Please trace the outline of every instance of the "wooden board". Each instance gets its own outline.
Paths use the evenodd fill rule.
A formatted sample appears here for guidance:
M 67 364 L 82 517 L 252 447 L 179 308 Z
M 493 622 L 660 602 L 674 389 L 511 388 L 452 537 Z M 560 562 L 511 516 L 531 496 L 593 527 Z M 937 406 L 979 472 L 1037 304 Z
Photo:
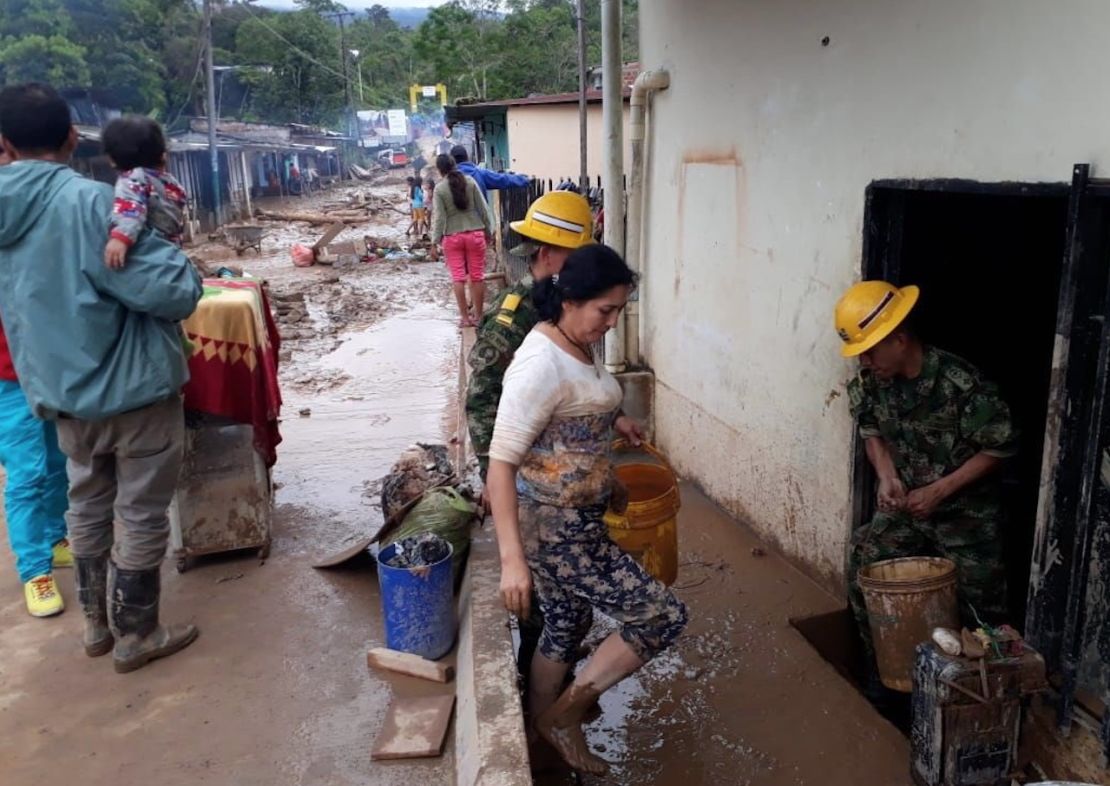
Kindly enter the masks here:
M 365 557 L 372 560 L 367 550 L 374 541 L 374 538 L 363 538 L 352 545 L 332 555 L 326 556 L 311 565 L 315 568 L 329 568 L 336 567 L 353 559 L 365 555 Z
M 445 737 L 455 702 L 455 695 L 448 695 L 414 698 L 394 698 L 389 708 L 382 728 L 371 752 L 372 760 L 381 760 L 431 757 L 441 755 Z
M 417 655 L 397 651 L 385 648 L 375 648 L 368 651 L 367 660 L 369 668 L 379 668 L 439 683 L 445 683 L 453 679 L 455 671 L 452 666 L 423 658 Z

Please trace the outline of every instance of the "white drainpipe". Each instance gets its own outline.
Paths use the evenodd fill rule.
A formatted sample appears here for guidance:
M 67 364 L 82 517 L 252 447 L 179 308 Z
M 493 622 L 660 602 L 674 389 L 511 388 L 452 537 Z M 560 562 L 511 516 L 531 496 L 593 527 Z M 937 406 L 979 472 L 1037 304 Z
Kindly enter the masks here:
M 602 65 L 603 71 L 602 97 L 603 129 L 604 242 L 623 255 L 624 249 L 623 136 L 623 102 L 621 32 L 621 0 L 601 0 Z M 615 373 L 625 370 L 625 324 L 622 318 L 615 328 L 607 333 L 605 339 L 605 364 L 607 369 Z
M 626 259 L 630 267 L 637 272 L 642 272 L 642 227 L 645 197 L 644 182 L 646 126 L 646 113 L 651 92 L 668 88 L 670 81 L 669 73 L 663 70 L 641 72 L 633 85 L 630 106 L 630 129 L 631 165 L 627 218 L 627 238 Z M 626 357 L 634 365 L 640 365 L 640 303 L 638 294 L 635 299 L 629 302 L 626 312 Z

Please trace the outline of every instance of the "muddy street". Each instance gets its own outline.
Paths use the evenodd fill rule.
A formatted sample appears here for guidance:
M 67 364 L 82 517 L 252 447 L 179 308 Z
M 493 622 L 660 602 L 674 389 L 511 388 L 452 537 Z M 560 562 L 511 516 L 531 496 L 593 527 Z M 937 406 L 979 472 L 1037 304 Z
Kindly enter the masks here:
M 445 268 L 405 254 L 404 220 L 388 209 L 366 224 L 347 228 L 336 243 L 372 236 L 377 244 L 401 250 L 369 263 L 340 258 L 332 265 L 294 268 L 289 248 L 314 242 L 324 228 L 295 222 L 267 222 L 262 254 L 237 255 L 219 240 L 203 243 L 191 251 L 211 272 L 226 264 L 265 280 L 282 338 L 280 378 L 284 402 L 275 483 L 272 554 L 261 565 L 253 552 L 197 559 L 184 574 L 175 571 L 172 558 L 163 568 L 163 620 L 195 622 L 202 637 L 185 652 L 126 676 L 115 675 L 108 659 L 88 659 L 79 650 L 81 621 L 68 570 L 58 575 L 68 608 L 62 616 L 43 620 L 27 617 L 8 550 L 0 556 L 0 758 L 4 784 L 63 781 L 79 771 L 89 786 L 141 783 L 327 786 L 455 783 L 457 714 L 441 758 L 371 763 L 370 752 L 392 697 L 432 695 L 433 685 L 367 670 L 366 651 L 384 643 L 376 574 L 367 560 L 324 572 L 310 565 L 371 535 L 381 523 L 378 482 L 404 448 L 417 441 L 448 442 L 457 430 L 460 338 Z M 562 770 L 539 775 L 536 783 L 733 783 L 754 786 L 855 783 L 854 766 L 866 758 L 877 783 L 904 783 L 906 743 L 788 624 L 787 618 L 831 611 L 838 603 L 778 556 L 765 554 L 755 537 L 690 486 L 683 488 L 681 571 L 675 590 L 690 607 L 692 622 L 679 644 L 603 697 L 601 717 L 588 727 L 589 742 L 613 767 L 609 777 L 577 779 Z M 390 182 L 353 186 L 297 201 L 297 210 L 308 212 L 357 192 L 398 201 L 404 186 Z M 595 646 L 613 627 L 600 616 L 587 642 Z M 471 566 L 496 577 L 496 560 Z M 288 200 L 264 208 L 289 210 Z
M 408 763 L 370 764 L 369 751 L 395 688 L 365 666 L 366 649 L 382 644 L 376 575 L 368 564 L 325 573 L 309 567 L 313 561 L 371 533 L 381 523 L 376 484 L 402 449 L 415 441 L 445 441 L 457 384 L 458 334 L 448 296 L 448 279 L 441 265 L 396 259 L 294 269 L 289 246 L 314 241 L 323 229 L 302 224 L 268 223 L 261 257 L 250 250 L 240 257 L 217 241 L 190 250 L 211 268 L 232 264 L 267 280 L 283 338 L 280 375 L 284 400 L 281 444 L 273 476 L 276 487 L 272 555 L 261 565 L 252 552 L 200 559 L 182 575 L 169 559 L 163 567 L 163 620 L 197 623 L 202 636 L 188 651 L 127 676 L 113 674 L 110 658 L 86 659 L 79 647 L 81 623 L 70 570 L 58 571 L 67 611 L 54 619 L 28 617 L 7 547 L 0 553 L 0 756 L 5 784 L 64 782 L 80 772 L 84 784 L 359 784 L 452 783 L 454 775 L 452 734 L 443 757 Z M 404 241 L 402 217 L 387 210 L 377 221 L 348 229 L 337 241 L 369 234 L 399 245 Z M 401 203 L 404 186 L 388 182 L 372 189 Z M 314 199 L 329 200 L 363 187 L 328 191 Z M 311 208 L 311 197 L 296 203 Z

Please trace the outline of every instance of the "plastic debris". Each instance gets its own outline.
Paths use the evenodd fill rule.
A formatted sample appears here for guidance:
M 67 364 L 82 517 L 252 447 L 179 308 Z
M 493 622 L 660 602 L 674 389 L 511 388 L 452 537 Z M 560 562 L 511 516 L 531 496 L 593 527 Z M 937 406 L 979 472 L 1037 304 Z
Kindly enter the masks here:
M 450 549 L 446 540 L 435 533 L 428 532 L 399 540 L 395 544 L 395 554 L 384 562 L 391 567 L 405 569 L 428 567 L 442 561 L 450 555 Z
M 952 630 L 942 627 L 938 627 L 933 629 L 931 636 L 932 640 L 947 654 L 953 656 L 958 656 L 963 652 L 962 642 L 959 634 Z
M 310 248 L 298 243 L 293 245 L 291 252 L 294 265 L 298 267 L 308 267 L 313 265 L 315 261 L 315 252 L 313 248 Z

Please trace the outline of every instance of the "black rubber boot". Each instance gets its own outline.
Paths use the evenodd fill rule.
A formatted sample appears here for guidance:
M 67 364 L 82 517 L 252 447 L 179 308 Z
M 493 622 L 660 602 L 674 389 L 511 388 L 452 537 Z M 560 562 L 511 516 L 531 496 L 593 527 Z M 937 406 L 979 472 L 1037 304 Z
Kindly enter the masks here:
M 106 654 L 113 649 L 114 640 L 109 627 L 107 594 L 108 562 L 107 553 L 98 557 L 87 558 L 75 557 L 75 578 L 78 601 L 82 608 L 85 622 L 83 638 L 83 643 L 86 654 L 90 657 L 98 657 Z
M 127 673 L 138 669 L 153 660 L 174 654 L 195 641 L 200 631 L 191 624 L 166 626 L 159 624 L 160 568 L 137 571 L 120 569 L 110 563 L 110 621 L 115 640 L 113 654 L 114 668 L 117 673 Z

